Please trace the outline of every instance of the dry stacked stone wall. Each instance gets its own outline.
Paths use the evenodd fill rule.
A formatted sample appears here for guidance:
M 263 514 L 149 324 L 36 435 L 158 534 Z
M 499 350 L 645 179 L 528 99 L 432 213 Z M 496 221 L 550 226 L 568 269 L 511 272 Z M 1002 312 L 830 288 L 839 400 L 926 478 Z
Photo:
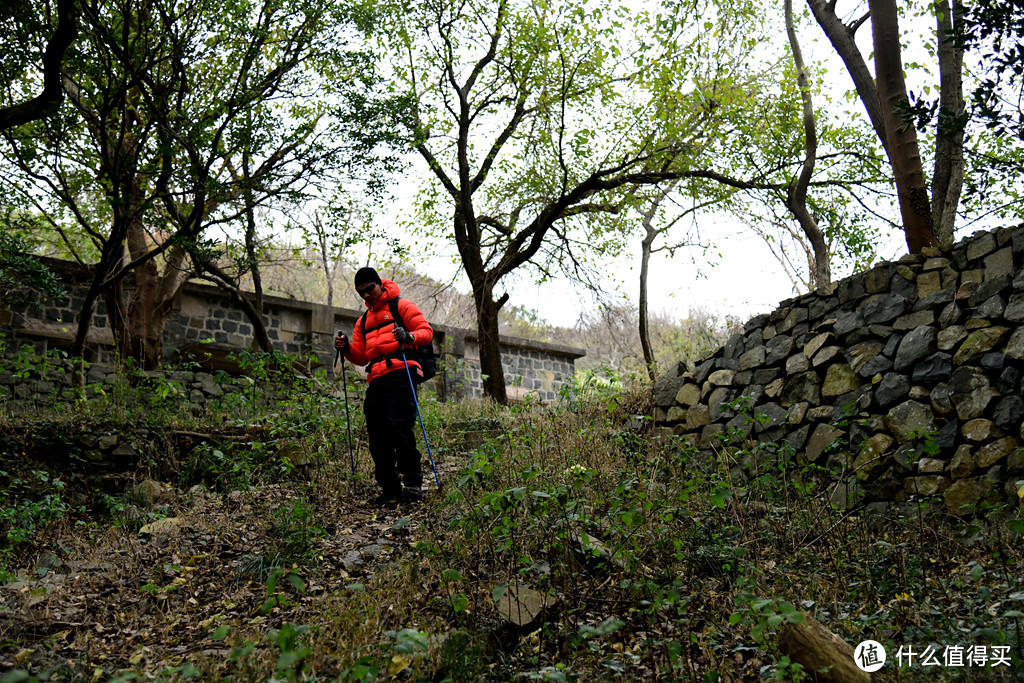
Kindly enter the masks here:
M 192 360 L 200 363 L 208 370 L 240 370 L 230 356 L 251 349 L 254 327 L 228 294 L 213 286 L 192 282 L 186 284 L 174 301 L 164 329 L 163 346 L 164 359 L 169 365 Z M 0 356 L 5 348 L 16 353 L 25 344 L 41 352 L 68 349 L 77 330 L 78 318 L 92 274 L 76 264 L 53 259 L 40 259 L 62 279 L 68 294 L 54 299 L 38 299 L 6 311 L 0 306 Z M 264 297 L 264 324 L 275 351 L 305 358 L 316 355 L 312 365 L 332 366 L 335 356 L 333 341 L 336 329 L 351 331 L 364 311 L 270 296 Z M 500 341 L 506 389 L 512 399 L 536 398 L 543 401 L 555 401 L 562 387 L 573 382 L 576 360 L 586 353 L 581 349 L 501 335 Z M 476 334 L 470 330 L 434 324 L 434 348 L 440 359 L 439 377 L 426 385 L 441 401 L 484 396 Z M 87 337 L 86 358 L 95 364 L 114 365 L 114 337 L 104 301 L 100 300 Z M 14 380 L 7 381 L 0 367 L 0 402 L 8 386 L 13 394 Z M 44 395 L 50 395 L 44 381 Z
M 774 312 L 753 318 L 712 356 L 661 380 L 656 386 L 656 421 L 664 430 L 682 436 L 709 454 L 730 445 L 743 449 L 734 477 L 748 477 L 755 462 L 762 467 L 764 454 L 794 453 L 798 463 L 821 465 L 836 474 L 833 501 L 843 506 L 872 501 L 901 502 L 913 496 L 941 496 L 951 514 L 970 514 L 986 503 L 1017 502 L 1018 480 L 1024 479 L 1024 398 L 1021 393 L 1024 368 L 1024 225 L 966 238 L 945 253 L 934 250 L 882 264 L 820 290 L 782 303 Z

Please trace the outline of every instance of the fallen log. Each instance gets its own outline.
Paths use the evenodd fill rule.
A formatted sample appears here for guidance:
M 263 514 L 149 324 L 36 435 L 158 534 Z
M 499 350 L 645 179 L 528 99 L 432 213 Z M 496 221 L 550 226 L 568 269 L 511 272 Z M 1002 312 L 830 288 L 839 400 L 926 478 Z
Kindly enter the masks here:
M 805 622 L 801 624 L 786 623 L 779 636 L 778 643 L 781 652 L 803 666 L 812 681 L 843 683 L 871 683 L 872 676 L 858 667 L 854 658 L 854 648 L 840 637 L 829 630 L 810 616 L 805 615 Z

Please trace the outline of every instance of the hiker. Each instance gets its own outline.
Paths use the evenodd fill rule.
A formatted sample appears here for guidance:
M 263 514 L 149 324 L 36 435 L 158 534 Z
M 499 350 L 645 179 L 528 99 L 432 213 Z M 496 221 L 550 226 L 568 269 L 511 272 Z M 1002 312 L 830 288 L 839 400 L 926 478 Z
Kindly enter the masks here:
M 416 405 L 410 375 L 422 377 L 422 371 L 417 361 L 409 360 L 409 372 L 402 358 L 400 343 L 407 350 L 432 343 L 433 331 L 424 315 L 412 301 L 399 297 L 400 289 L 393 281 L 380 278 L 375 268 L 363 267 L 355 273 L 354 286 L 369 310 L 356 324 L 351 341 L 342 333 L 335 338 L 335 344 L 354 365 L 367 365 L 369 385 L 365 396 L 364 411 L 371 455 L 375 466 L 375 478 L 382 492 L 370 502 L 380 505 L 391 505 L 401 500 L 414 501 L 422 497 L 421 455 L 417 449 L 415 433 Z M 396 324 L 392 308 L 396 311 L 404 327 Z

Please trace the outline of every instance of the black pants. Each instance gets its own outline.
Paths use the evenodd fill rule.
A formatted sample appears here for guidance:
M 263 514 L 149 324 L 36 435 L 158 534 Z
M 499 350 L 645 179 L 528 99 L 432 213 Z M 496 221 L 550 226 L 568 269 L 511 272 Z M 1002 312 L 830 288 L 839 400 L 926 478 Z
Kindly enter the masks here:
M 370 450 L 375 466 L 375 478 L 385 494 L 399 494 L 403 484 L 408 487 L 422 487 L 421 456 L 417 449 L 414 429 L 416 420 L 416 406 L 408 375 L 404 369 L 393 371 L 370 382 L 365 398 L 364 411 Z

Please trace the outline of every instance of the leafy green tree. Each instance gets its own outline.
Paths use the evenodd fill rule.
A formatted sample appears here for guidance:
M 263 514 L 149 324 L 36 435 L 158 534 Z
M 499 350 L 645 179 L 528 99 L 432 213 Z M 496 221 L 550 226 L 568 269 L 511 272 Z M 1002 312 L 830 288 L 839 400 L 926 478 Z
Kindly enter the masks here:
M 214 226 L 252 226 L 258 210 L 280 210 L 319 192 L 318 184 L 345 170 L 350 162 L 373 159 L 376 136 L 383 128 L 372 83 L 372 60 L 355 44 L 366 17 L 349 7 L 326 6 L 312 1 L 249 0 L 227 4 L 204 0 L 109 0 L 93 4 L 82 16 L 82 36 L 69 53 L 63 85 L 69 104 L 55 117 L 7 132 L 3 174 L 57 226 L 67 216 L 92 240 L 101 257 L 90 266 L 94 275 L 76 333 L 75 351 L 84 346 L 96 300 L 104 296 L 121 353 L 153 367 L 162 358 L 162 329 L 176 294 L 193 270 L 190 260 L 202 265 L 212 256 L 204 234 Z
M 436 179 L 438 192 L 428 191 L 420 204 L 429 221 L 446 222 L 473 292 L 485 394 L 501 402 L 507 399 L 498 338 L 499 311 L 511 297 L 504 279 L 530 265 L 543 277 L 546 268 L 559 269 L 573 279 L 586 278 L 588 250 L 615 242 L 616 217 L 629 204 L 629 188 L 662 183 L 692 172 L 695 158 L 710 158 L 726 111 L 734 111 L 733 101 L 746 99 L 747 74 L 736 65 L 756 47 L 757 13 L 741 2 L 636 12 L 613 3 L 553 3 L 522 5 L 505 0 L 453 3 L 446 0 L 426 0 L 392 5 L 386 32 L 397 82 L 415 102 L 415 148 Z
M 8 210 L 0 215 L 0 307 L 9 308 L 26 304 L 35 296 L 54 297 L 59 296 L 63 293 L 63 289 L 57 277 L 42 261 L 35 257 L 33 246 L 26 237 L 36 228 L 35 221 L 25 214 L 12 210 Z

